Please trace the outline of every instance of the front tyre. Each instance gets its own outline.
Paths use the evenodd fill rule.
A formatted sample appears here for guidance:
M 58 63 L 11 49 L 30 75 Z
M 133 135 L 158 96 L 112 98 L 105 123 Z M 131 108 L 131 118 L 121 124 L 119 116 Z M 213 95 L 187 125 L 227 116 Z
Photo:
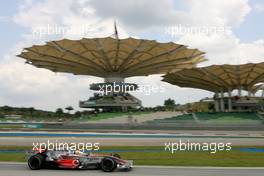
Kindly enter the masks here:
M 44 162 L 44 157 L 42 155 L 38 154 L 31 156 L 28 160 L 28 165 L 30 169 L 34 170 L 38 170 L 42 168 L 43 168 Z
M 105 157 L 101 162 L 101 169 L 105 172 L 110 172 L 114 171 L 117 167 L 117 163 L 116 162 L 113 158 L 109 157 Z

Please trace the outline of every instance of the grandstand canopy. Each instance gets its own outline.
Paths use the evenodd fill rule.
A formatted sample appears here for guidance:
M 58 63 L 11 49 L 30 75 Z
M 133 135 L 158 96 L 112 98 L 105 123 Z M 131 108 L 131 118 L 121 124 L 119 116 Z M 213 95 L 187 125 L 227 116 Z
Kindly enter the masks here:
M 44 45 L 34 45 L 28 48 L 25 48 L 22 53 L 17 56 L 26 59 L 26 62 L 40 68 L 45 68 L 55 72 L 63 72 L 72 73 L 78 75 L 89 75 L 101 77 L 119 77 L 123 78 L 135 76 L 143 76 L 153 74 L 161 74 L 186 68 L 190 68 L 200 62 L 204 61 L 205 59 L 203 55 L 204 53 L 196 49 L 188 49 L 186 46 L 170 42 L 168 43 L 159 43 L 154 40 L 149 40 L 130 38 L 122 39 L 108 37 L 104 38 L 85 38 L 78 40 L 73 40 L 65 39 L 57 41 L 52 41 L 48 42 Z
M 182 87 L 198 88 L 214 92 L 219 92 L 221 91 L 226 92 L 230 90 L 239 89 L 241 88 L 245 90 L 252 90 L 257 83 L 264 82 L 264 62 L 262 63 L 258 63 L 254 64 L 252 63 L 240 65 L 214 65 L 206 67 L 186 69 L 173 73 L 169 73 L 163 76 L 163 81 Z

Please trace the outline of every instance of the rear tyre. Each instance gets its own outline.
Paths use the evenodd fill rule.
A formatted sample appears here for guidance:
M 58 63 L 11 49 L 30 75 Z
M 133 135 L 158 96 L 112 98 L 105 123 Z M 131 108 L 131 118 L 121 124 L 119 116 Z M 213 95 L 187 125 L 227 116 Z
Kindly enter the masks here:
M 34 170 L 38 170 L 43 168 L 44 162 L 44 157 L 42 155 L 38 154 L 31 156 L 28 160 L 28 165 L 30 169 Z
M 114 171 L 117 167 L 117 163 L 116 162 L 113 158 L 109 157 L 105 157 L 101 162 L 101 169 L 105 172 L 110 172 Z

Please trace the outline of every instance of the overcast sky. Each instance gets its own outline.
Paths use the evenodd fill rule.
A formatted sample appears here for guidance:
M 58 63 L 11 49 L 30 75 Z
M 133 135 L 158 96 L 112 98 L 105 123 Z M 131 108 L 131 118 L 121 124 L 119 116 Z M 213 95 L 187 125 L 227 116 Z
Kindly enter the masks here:
M 56 73 L 43 69 L 39 69 L 24 63 L 23 59 L 16 57 L 25 47 L 29 47 L 35 44 L 42 44 L 50 40 L 58 40 L 63 38 L 78 39 L 85 37 L 105 37 L 113 34 L 113 21 L 117 21 L 120 38 L 133 37 L 157 40 L 161 42 L 173 42 L 187 45 L 191 48 L 197 48 L 207 53 L 206 57 L 209 61 L 199 65 L 200 66 L 215 64 L 235 64 L 264 61 L 264 2 L 260 0 L 230 0 L 226 1 L 220 0 L 122 0 L 24 0 L 0 1 L 0 106 L 6 105 L 15 106 L 34 107 L 49 110 L 54 110 L 59 107 L 71 105 L 77 109 L 79 100 L 85 100 L 94 93 L 89 90 L 89 84 L 104 81 L 99 78 L 88 76 L 75 76 L 68 74 Z M 133 82 L 142 85 L 149 85 L 165 86 L 164 93 L 134 93 L 138 98 L 142 99 L 144 106 L 154 106 L 163 104 L 164 99 L 170 97 L 176 100 L 176 103 L 183 103 L 197 101 L 205 97 L 212 96 L 212 93 L 198 89 L 182 88 L 161 82 L 160 75 L 144 77 L 134 77 L 125 80 L 129 82 Z M 60 32 L 48 31 L 48 30 L 60 28 Z

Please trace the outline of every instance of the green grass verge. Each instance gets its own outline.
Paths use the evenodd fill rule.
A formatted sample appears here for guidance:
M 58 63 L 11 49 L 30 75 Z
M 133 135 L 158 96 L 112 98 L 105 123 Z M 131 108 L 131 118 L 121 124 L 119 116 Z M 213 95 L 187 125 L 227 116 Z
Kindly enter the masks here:
M 212 124 L 261 124 L 262 121 L 261 120 L 257 120 L 247 119 L 239 118 L 231 116 L 223 116 L 225 117 L 215 119 L 207 120 L 203 123 Z
M 134 165 L 155 165 L 178 166 L 210 166 L 233 167 L 264 167 L 264 152 L 243 152 L 235 149 L 240 148 L 239 146 L 233 147 L 232 151 L 219 151 L 215 154 L 211 154 L 208 152 L 177 152 L 173 154 L 163 151 L 158 152 L 152 151 L 148 152 L 138 151 L 139 150 L 153 150 L 164 149 L 161 147 L 146 147 L 104 147 L 100 149 L 105 150 L 138 150 L 131 152 L 117 152 L 125 159 L 129 159 L 134 160 Z M 8 161 L 25 162 L 25 154 L 20 152 L 21 153 L 0 153 L 0 161 Z M 30 147 L 12 147 L 4 146 L 0 148 L 1 149 L 30 149 Z M 262 148 L 264 147 L 251 147 L 249 148 Z

